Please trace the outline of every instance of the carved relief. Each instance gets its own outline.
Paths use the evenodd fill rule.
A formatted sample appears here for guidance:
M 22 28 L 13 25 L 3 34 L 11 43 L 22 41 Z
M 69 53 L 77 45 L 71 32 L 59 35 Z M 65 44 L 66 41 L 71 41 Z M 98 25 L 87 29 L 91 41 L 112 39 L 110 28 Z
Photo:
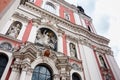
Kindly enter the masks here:
M 45 28 L 40 28 L 37 33 L 37 34 L 36 38 L 35 43 L 37 43 L 44 46 L 47 46 L 56 51 L 57 49 L 57 38 L 55 34 L 52 30 Z
M 5 50 L 12 51 L 13 49 L 11 44 L 7 42 L 4 42 L 0 44 L 0 48 L 1 48 Z
M 82 70 L 77 64 L 73 63 L 72 66 L 73 69 L 76 70 L 81 71 Z

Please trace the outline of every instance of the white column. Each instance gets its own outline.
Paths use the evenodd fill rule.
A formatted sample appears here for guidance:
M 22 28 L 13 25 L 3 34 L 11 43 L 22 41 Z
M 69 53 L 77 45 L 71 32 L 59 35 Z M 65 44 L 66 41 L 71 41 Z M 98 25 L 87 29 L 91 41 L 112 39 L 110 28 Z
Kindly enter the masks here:
M 27 75 L 27 71 L 30 65 L 30 59 L 26 57 L 23 61 L 24 64 L 23 65 L 21 65 L 21 68 L 22 68 L 22 72 L 21 72 L 20 79 L 19 80 L 25 80 Z M 29 65 L 27 63 L 29 63 Z M 27 65 L 26 65 L 27 64 Z
M 20 76 L 20 80 L 25 80 L 26 75 L 26 71 L 28 70 L 24 69 L 23 69 Z
M 19 69 L 15 68 L 12 68 L 12 70 L 9 80 L 18 80 L 19 74 Z
M 110 66 L 111 69 L 116 80 L 120 80 L 120 75 L 119 77 L 120 73 L 120 70 L 113 56 L 111 55 L 106 55 L 106 57 Z
M 17 66 L 19 65 L 15 63 L 17 63 L 21 60 L 18 58 L 17 57 L 14 63 L 14 65 L 12 65 L 12 69 L 9 80 L 18 80 L 20 73 L 20 66 Z
M 63 52 L 63 42 L 62 33 L 58 33 L 58 52 L 64 53 Z

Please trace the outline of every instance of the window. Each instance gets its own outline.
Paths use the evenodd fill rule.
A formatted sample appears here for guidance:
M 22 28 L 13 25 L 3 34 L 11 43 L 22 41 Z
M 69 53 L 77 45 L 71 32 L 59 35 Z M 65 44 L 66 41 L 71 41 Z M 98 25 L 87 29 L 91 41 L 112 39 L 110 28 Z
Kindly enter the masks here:
M 91 33 L 91 29 L 90 26 L 88 26 L 88 29 Z
M 73 73 L 72 76 L 72 80 L 82 80 L 80 75 L 77 73 Z
M 46 10 L 52 13 L 56 14 L 56 10 L 54 5 L 52 3 L 48 2 L 47 2 L 44 7 Z
M 4 42 L 0 44 L 0 48 L 1 48 L 5 50 L 12 51 L 13 49 L 11 44 L 7 42 Z
M 107 68 L 106 64 L 102 56 L 100 55 L 99 57 L 101 64 L 102 67 Z
M 22 23 L 18 21 L 16 21 L 12 23 L 8 31 L 7 31 L 6 35 L 8 35 L 14 38 L 18 38 L 17 37 L 19 34 L 22 27 Z
M 0 78 L 1 78 L 4 71 L 6 67 L 8 61 L 8 57 L 1 53 L 0 54 Z
M 70 16 L 69 13 L 65 12 L 64 15 L 65 19 L 70 20 Z
M 37 65 L 39 66 L 36 66 L 33 72 L 32 79 L 33 80 L 52 80 L 52 73 L 50 69 L 46 66 L 42 65 Z
M 72 43 L 69 44 L 70 49 L 70 53 L 71 57 L 76 57 L 77 58 L 76 48 L 74 44 Z
M 38 44 L 40 44 L 42 46 L 47 46 L 51 48 L 52 50 L 57 51 L 57 37 L 55 33 L 51 30 L 47 28 L 40 28 L 37 32 L 35 43 Z

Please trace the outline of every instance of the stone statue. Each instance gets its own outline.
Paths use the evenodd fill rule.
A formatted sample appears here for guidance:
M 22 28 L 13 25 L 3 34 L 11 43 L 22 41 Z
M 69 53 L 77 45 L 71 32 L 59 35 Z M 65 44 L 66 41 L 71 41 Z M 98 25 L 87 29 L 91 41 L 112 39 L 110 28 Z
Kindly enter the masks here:
M 47 45 L 49 41 L 49 40 L 48 31 L 47 33 L 45 29 L 42 35 L 41 30 L 39 30 L 37 35 L 36 38 L 36 42 L 42 44 Z
M 77 57 L 76 54 L 75 45 L 74 45 L 70 43 L 70 53 L 72 57 Z
M 18 24 L 17 23 L 15 27 L 14 25 L 9 28 L 11 29 L 9 29 L 7 34 L 10 36 L 14 37 L 15 39 L 17 37 L 20 31 L 20 27 L 21 27 L 19 23 Z
M 37 34 L 35 42 L 40 44 L 43 45 L 47 46 L 53 49 L 55 49 L 55 46 L 57 42 L 56 38 L 53 32 L 49 31 L 51 30 L 44 29 L 42 33 L 42 30 L 39 30 Z

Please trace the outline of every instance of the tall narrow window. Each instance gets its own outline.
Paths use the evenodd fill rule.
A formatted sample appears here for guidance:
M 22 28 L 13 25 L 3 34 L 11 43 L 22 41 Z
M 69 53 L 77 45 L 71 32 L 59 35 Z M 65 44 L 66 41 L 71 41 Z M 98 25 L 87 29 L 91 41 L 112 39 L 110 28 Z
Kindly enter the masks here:
M 99 57 L 101 64 L 102 67 L 107 68 L 106 64 L 102 56 L 100 55 Z
M 6 35 L 8 35 L 14 38 L 18 38 L 17 37 L 19 34 L 22 27 L 22 23 L 18 21 L 16 21 L 12 23 L 8 31 L 7 31 Z
M 88 26 L 88 29 L 91 33 L 91 29 L 90 26 Z
M 0 54 L 0 80 L 2 76 L 8 62 L 8 57 L 1 53 Z
M 46 10 L 52 13 L 56 14 L 56 10 L 55 5 L 50 2 L 47 2 L 44 7 Z
M 72 43 L 69 44 L 70 49 L 70 53 L 71 57 L 76 57 L 77 58 L 76 48 L 74 44 Z
M 33 72 L 32 79 L 33 80 L 52 80 L 52 73 L 50 69 L 46 66 L 42 65 L 37 65 L 39 66 L 36 66 Z

